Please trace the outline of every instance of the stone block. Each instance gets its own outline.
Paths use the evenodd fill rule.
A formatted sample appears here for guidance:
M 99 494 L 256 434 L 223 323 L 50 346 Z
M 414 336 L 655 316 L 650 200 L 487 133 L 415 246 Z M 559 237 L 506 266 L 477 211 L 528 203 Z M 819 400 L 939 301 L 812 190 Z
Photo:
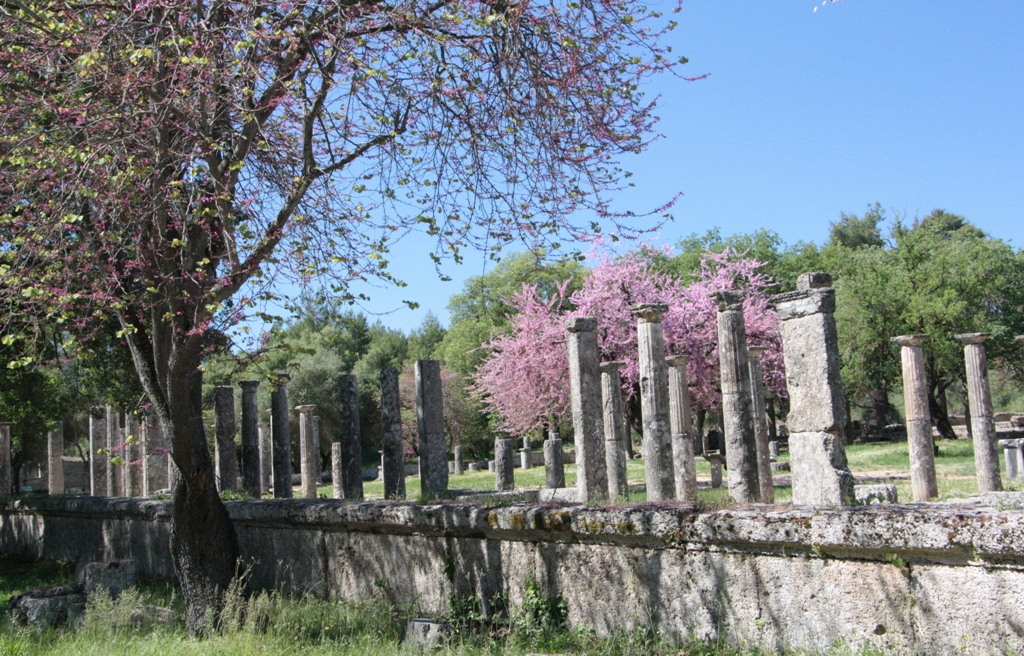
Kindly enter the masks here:
M 451 633 L 451 625 L 426 619 L 413 619 L 408 621 L 406 628 L 405 642 L 419 647 L 423 649 L 433 649 L 441 646 Z
M 780 319 L 784 321 L 820 313 L 835 313 L 835 295 L 833 289 L 815 289 L 801 290 L 772 296 L 771 301 Z
M 883 503 L 898 503 L 898 497 L 896 485 L 891 484 L 876 484 L 872 485 L 854 485 L 854 496 L 857 505 L 867 505 Z
M 789 472 L 791 468 L 789 462 L 772 462 L 770 468 L 773 473 L 782 472 Z
M 41 590 L 32 590 L 11 597 L 9 609 L 9 619 L 14 626 L 29 626 L 38 628 L 55 627 L 68 623 L 84 612 L 87 598 L 82 583 Z
M 92 594 L 99 588 L 103 588 L 115 599 L 123 591 L 136 585 L 136 565 L 134 559 L 122 559 L 104 563 L 98 562 L 86 564 L 83 571 L 82 581 L 87 594 Z
M 538 499 L 540 503 L 557 503 L 574 504 L 579 503 L 579 498 L 577 488 L 563 488 L 550 488 L 540 489 Z
M 813 314 L 808 316 L 788 320 L 782 324 L 782 334 L 787 383 L 790 399 L 790 409 L 786 423 L 790 433 L 821 431 L 838 431 L 845 427 L 847 416 L 840 375 L 841 363 L 836 345 L 838 341 L 834 317 L 830 314 Z
M 791 433 L 789 442 L 793 505 L 838 506 L 851 503 L 854 497 L 854 479 L 847 466 L 846 458 L 841 436 L 826 432 Z

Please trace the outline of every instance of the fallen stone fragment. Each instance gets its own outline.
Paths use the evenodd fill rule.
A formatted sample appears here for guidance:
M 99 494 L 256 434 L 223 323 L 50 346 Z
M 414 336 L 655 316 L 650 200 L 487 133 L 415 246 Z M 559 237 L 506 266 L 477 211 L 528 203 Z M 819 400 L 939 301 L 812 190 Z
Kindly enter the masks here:
M 424 649 L 433 649 L 441 645 L 451 633 L 451 625 L 426 619 L 412 619 L 407 622 L 405 637 L 405 642 L 410 644 L 417 645 Z
M 895 485 L 889 484 L 876 484 L 872 485 L 854 485 L 854 494 L 857 505 L 867 505 L 885 503 L 898 503 L 897 489 Z
M 9 609 L 9 619 L 14 626 L 29 626 L 42 628 L 60 626 L 73 620 L 84 612 L 87 598 L 84 583 L 71 584 L 43 590 L 32 590 L 21 593 L 11 598 Z

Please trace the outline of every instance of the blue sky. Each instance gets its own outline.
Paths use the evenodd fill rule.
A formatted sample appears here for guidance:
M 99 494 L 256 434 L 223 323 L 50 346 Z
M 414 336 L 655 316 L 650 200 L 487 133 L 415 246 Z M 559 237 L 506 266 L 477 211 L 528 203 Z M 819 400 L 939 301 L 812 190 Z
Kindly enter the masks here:
M 669 38 L 675 52 L 691 60 L 680 72 L 689 76 L 709 73 L 708 79 L 691 83 L 663 75 L 645 91 L 660 96 L 658 131 L 665 136 L 643 154 L 624 162 L 637 187 L 618 198 L 618 209 L 647 210 L 680 193 L 684 194 L 672 211 L 676 219 L 655 236 L 658 243 L 674 243 L 686 235 L 719 226 L 725 235 L 765 228 L 777 231 L 787 243 L 827 240 L 828 226 L 842 212 L 861 214 L 869 203 L 880 202 L 890 215 L 924 216 L 937 206 L 962 215 L 993 236 L 1023 247 L 1024 238 L 1024 3 L 1019 0 L 962 1 L 942 0 L 848 0 L 822 6 L 810 0 L 684 0 L 677 30 Z M 470 256 L 461 267 L 450 263 L 444 270 L 454 281 L 439 282 L 428 256 L 428 243 L 412 238 L 396 247 L 392 270 L 410 284 L 404 289 L 364 288 L 373 299 L 362 308 L 372 314 L 399 309 L 404 299 L 419 301 L 420 310 L 401 309 L 378 317 L 387 325 L 407 331 L 418 326 L 429 309 L 447 324 L 447 298 L 460 290 L 466 277 L 483 273 L 489 266 L 482 257 Z

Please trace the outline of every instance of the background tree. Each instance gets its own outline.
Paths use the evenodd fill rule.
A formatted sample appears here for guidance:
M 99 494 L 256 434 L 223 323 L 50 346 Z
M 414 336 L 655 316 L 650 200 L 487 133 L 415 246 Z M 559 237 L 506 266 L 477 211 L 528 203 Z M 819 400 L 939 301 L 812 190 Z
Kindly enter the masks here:
M 114 315 L 130 347 L 138 377 L 168 435 L 181 478 L 173 493 L 171 549 L 193 632 L 203 632 L 234 572 L 238 541 L 215 488 L 201 415 L 201 361 L 219 343 L 208 338 L 218 319 L 237 320 L 275 279 L 324 280 L 328 292 L 345 297 L 349 280 L 370 276 L 390 279 L 385 259 L 390 237 L 420 225 L 437 239 L 436 260 L 467 245 L 487 248 L 521 239 L 538 247 L 564 236 L 584 237 L 587 231 L 566 218 L 583 209 L 610 214 L 604 193 L 619 186 L 618 155 L 644 148 L 654 119 L 639 87 L 646 78 L 673 65 L 658 42 L 662 16 L 633 1 L 524 4 L 453 2 L 358 5 L 333 2 L 195 4 L 176 0 L 128 5 L 86 5 L 66 0 L 57 3 L 21 2 L 0 13 L 0 236 L 0 249 L 13 255 L 3 267 L 3 301 L 30 300 L 39 316 L 57 313 L 80 319 Z

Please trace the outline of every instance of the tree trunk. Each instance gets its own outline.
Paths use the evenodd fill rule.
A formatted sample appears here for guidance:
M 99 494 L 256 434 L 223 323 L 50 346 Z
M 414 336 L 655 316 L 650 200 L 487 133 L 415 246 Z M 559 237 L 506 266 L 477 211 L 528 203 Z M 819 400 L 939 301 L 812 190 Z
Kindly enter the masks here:
M 168 380 L 168 416 L 163 429 L 174 436 L 172 456 L 178 466 L 180 477 L 172 492 L 171 554 L 186 604 L 186 622 L 191 635 L 205 635 L 217 628 L 224 593 L 235 574 L 239 551 L 235 529 L 216 489 L 213 465 L 209 452 L 202 415 L 202 375 L 196 366 L 178 380 Z
M 868 392 L 868 397 L 873 410 L 873 422 L 877 430 L 883 429 L 887 424 L 889 412 L 888 390 L 883 387 L 879 387 Z
M 704 427 L 706 419 L 707 411 L 705 408 L 698 408 L 696 413 L 695 426 L 694 430 L 695 434 L 695 455 L 703 455 L 705 450 L 704 447 Z
M 643 422 L 641 408 L 640 393 L 639 384 L 634 384 L 633 394 L 629 398 L 627 403 L 624 409 L 628 417 L 631 427 L 643 438 Z
M 938 431 L 943 439 L 956 439 L 956 435 L 953 429 L 948 416 L 948 410 L 945 393 L 946 385 L 931 385 L 929 391 L 929 405 L 933 420 Z

